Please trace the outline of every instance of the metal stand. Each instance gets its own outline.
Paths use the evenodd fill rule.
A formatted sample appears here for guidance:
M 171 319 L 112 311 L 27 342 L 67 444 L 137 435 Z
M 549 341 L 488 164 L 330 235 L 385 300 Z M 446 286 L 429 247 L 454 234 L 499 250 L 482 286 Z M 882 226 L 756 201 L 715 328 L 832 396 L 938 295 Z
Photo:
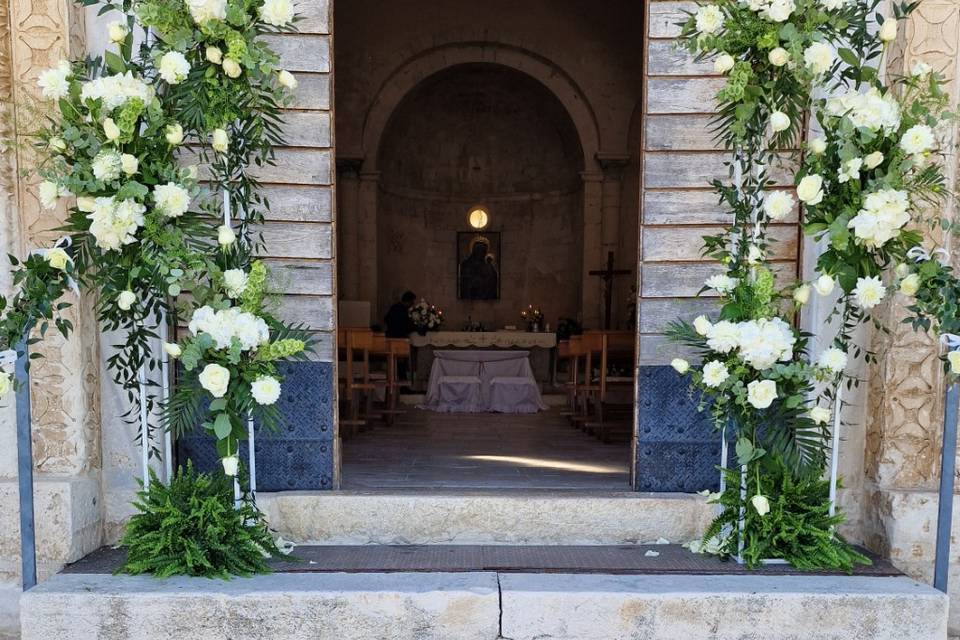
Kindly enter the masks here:
M 149 434 L 149 420 L 147 403 L 146 376 L 146 363 L 143 363 L 138 372 L 139 412 L 141 436 L 141 458 L 143 490 L 149 491 L 150 478 L 149 471 L 150 435 Z
M 834 401 L 834 406 L 833 427 L 831 437 L 831 456 L 829 490 L 829 516 L 834 516 L 836 512 L 836 503 L 838 479 L 839 451 L 841 424 L 843 380 L 841 376 L 837 383 L 836 391 Z
M 934 587 L 947 594 L 953 506 L 957 445 L 958 407 L 960 400 L 960 383 L 955 382 L 947 388 L 944 412 L 944 428 L 942 446 L 936 541 L 936 549 L 934 579 Z
M 162 406 L 166 406 L 170 397 L 169 370 L 169 358 L 163 346 L 168 340 L 168 326 L 166 313 L 160 311 L 158 333 L 160 343 L 161 373 L 161 388 Z M 170 429 L 165 429 L 163 435 L 163 460 L 166 481 L 169 485 L 173 478 L 173 449 L 172 434 Z
M 26 336 L 16 347 L 17 354 L 15 368 L 15 378 L 21 382 L 16 394 L 18 473 L 22 573 L 22 587 L 25 592 L 37 584 L 36 557 L 36 544 L 33 481 L 33 464 L 31 430 L 31 409 L 30 384 L 27 371 L 28 357 L 28 346 Z

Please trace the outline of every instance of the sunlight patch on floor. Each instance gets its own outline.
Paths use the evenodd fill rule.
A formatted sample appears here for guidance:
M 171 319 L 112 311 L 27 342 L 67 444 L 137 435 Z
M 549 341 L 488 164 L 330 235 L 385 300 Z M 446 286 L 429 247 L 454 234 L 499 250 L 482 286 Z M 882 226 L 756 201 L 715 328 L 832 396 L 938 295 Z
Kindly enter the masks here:
M 530 457 L 494 455 L 468 455 L 463 458 L 474 460 L 496 462 L 527 467 L 542 468 L 585 473 L 604 474 L 622 474 L 625 468 L 613 465 L 590 464 Z

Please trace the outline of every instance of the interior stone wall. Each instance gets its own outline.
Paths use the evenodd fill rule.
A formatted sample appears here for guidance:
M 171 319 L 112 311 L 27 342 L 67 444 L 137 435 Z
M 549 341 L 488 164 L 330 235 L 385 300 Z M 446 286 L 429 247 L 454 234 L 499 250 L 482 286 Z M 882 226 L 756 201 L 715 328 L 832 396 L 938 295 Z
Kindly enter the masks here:
M 519 310 L 532 303 L 542 308 L 547 320 L 555 326 L 559 318 L 580 315 L 582 234 L 580 165 L 583 157 L 575 128 L 559 101 L 538 82 L 516 71 L 492 65 L 467 65 L 446 70 L 423 82 L 396 110 L 383 137 L 380 150 L 380 192 L 378 200 L 379 318 L 407 288 L 444 309 L 448 329 L 459 329 L 469 318 L 494 328 L 520 323 Z M 457 232 L 470 231 L 466 215 L 473 205 L 483 205 L 490 212 L 490 222 L 484 233 L 500 233 L 501 246 L 495 261 L 500 277 L 501 299 L 486 301 L 459 300 L 457 293 Z
M 588 327 L 601 324 L 600 282 L 586 272 L 602 267 L 608 251 L 614 251 L 617 267 L 636 271 L 637 172 L 639 163 L 637 112 L 641 87 L 643 4 L 624 0 L 605 1 L 603 12 L 586 0 L 516 2 L 497 0 L 483 3 L 455 0 L 439 3 L 411 0 L 384 3 L 373 0 L 355 0 L 336 8 L 338 46 L 334 52 L 337 71 L 338 271 L 340 299 L 374 301 L 371 321 L 380 320 L 382 301 L 391 297 L 392 285 L 379 292 L 381 269 L 374 258 L 386 255 L 378 245 L 377 202 L 385 170 L 378 156 L 382 136 L 395 109 L 418 84 L 438 72 L 460 64 L 489 63 L 509 67 L 536 80 L 556 96 L 573 122 L 581 144 L 580 196 L 582 249 L 577 276 L 569 279 L 571 292 L 580 290 L 580 311 Z M 629 288 L 635 278 L 621 276 L 614 299 L 613 326 L 626 326 L 629 321 Z M 523 297 L 524 305 L 537 301 Z

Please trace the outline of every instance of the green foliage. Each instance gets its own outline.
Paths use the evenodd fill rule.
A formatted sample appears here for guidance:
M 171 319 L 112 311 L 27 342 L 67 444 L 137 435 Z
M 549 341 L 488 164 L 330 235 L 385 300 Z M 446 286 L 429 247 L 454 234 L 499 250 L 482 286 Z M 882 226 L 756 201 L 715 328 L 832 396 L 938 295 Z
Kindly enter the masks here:
M 232 575 L 247 576 L 270 571 L 265 558 L 280 554 L 260 513 L 246 502 L 238 509 L 234 507 L 231 479 L 223 476 L 197 473 L 189 462 L 186 468 L 180 467 L 168 487 L 160 483 L 152 472 L 149 492 L 141 491 L 134 505 L 138 512 L 128 522 L 121 544 L 128 552 L 127 560 L 119 571 L 134 574 L 150 574 L 160 578 L 178 575 L 228 578 Z
M 829 569 L 851 572 L 856 564 L 870 564 L 870 560 L 837 535 L 835 530 L 844 520 L 842 514 L 829 515 L 829 483 L 816 473 L 797 474 L 777 456 L 764 456 L 750 464 L 746 482 L 747 498 L 744 508 L 745 522 L 743 560 L 748 567 L 757 568 L 764 559 L 784 559 L 796 568 L 809 571 Z M 721 539 L 720 555 L 727 557 L 737 554 L 740 510 L 741 474 L 740 469 L 723 470 L 728 487 L 717 501 L 725 508 L 707 529 L 703 540 Z M 752 504 L 753 496 L 764 496 L 769 503 L 770 511 L 762 516 Z

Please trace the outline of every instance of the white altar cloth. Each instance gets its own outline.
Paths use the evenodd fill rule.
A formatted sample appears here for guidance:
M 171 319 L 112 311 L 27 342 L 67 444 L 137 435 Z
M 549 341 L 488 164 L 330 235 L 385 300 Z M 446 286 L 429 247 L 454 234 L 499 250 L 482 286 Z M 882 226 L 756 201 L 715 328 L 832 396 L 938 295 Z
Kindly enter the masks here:
M 438 350 L 434 352 L 434 359 L 430 374 L 428 389 L 423 408 L 440 412 L 468 412 L 533 413 L 547 408 L 543 402 L 529 362 L 529 351 Z
M 416 334 L 410 335 L 411 345 L 415 347 L 438 347 L 513 348 L 527 349 L 534 348 L 542 348 L 551 349 L 557 346 L 556 333 L 540 333 L 521 331 L 503 331 L 481 332 L 453 331 L 433 331 L 423 336 Z

